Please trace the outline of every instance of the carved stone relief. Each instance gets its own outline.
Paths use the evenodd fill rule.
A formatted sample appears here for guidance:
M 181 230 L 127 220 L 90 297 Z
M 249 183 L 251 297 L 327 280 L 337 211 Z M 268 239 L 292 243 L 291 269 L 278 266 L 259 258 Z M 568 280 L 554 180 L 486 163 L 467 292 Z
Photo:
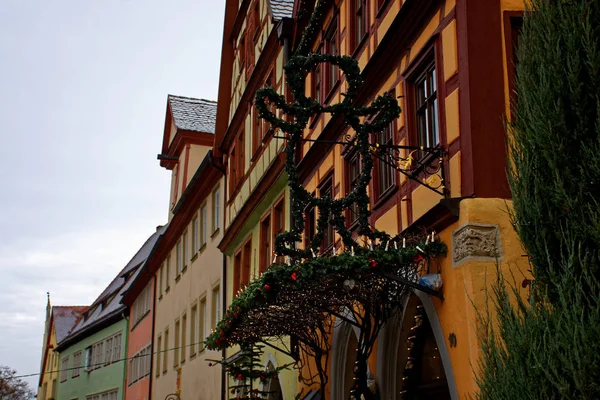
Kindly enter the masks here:
M 494 262 L 502 259 L 502 251 L 499 230 L 497 225 L 482 224 L 476 223 L 467 223 L 455 230 L 452 235 L 452 255 L 453 267 L 461 264 L 467 261 L 487 261 Z

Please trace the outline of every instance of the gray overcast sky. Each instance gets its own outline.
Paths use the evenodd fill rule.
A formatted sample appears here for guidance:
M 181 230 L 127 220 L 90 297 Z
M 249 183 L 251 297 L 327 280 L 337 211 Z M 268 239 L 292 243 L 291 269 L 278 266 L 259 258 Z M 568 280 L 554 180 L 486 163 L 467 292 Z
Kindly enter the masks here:
M 20 375 L 39 371 L 46 298 L 46 291 L 50 292 L 53 305 L 89 305 L 158 225 L 166 222 L 170 173 L 159 166 L 156 156 L 160 151 L 168 93 L 216 100 L 224 7 L 223 0 L 0 0 L 0 181 L 2 185 L 0 209 L 0 363 L 16 368 Z M 27 380 L 36 388 L 37 378 Z

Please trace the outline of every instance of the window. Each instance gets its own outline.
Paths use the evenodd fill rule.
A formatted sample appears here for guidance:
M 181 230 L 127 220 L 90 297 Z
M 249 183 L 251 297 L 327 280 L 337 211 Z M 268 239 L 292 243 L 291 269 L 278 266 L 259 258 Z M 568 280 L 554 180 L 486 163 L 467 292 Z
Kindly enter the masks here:
M 252 249 L 251 242 L 250 238 L 245 244 L 243 249 L 242 258 L 242 267 L 241 284 L 245 286 L 249 283 L 250 279 L 251 265 L 251 253 Z
M 60 382 L 63 382 L 67 380 L 68 378 L 68 365 L 69 357 L 67 356 L 61 360 L 61 369 Z
M 304 223 L 305 225 L 304 230 L 305 232 L 304 237 L 305 247 L 308 247 L 315 234 L 316 226 L 316 214 L 314 206 L 310 206 L 305 209 Z
M 151 295 L 150 285 L 148 284 L 142 291 L 138 297 L 134 302 L 132 307 L 133 309 L 133 325 L 135 325 L 149 313 L 150 309 L 150 293 Z
M 119 333 L 113 336 L 112 345 L 112 359 L 111 361 L 112 363 L 120 361 L 121 357 L 121 347 L 122 335 L 123 334 Z
M 174 334 L 174 360 L 173 364 L 176 368 L 179 364 L 179 356 L 180 334 L 180 321 L 176 319 L 175 323 Z
M 229 183 L 229 195 L 231 196 L 235 190 L 236 186 L 238 182 L 237 169 L 237 150 L 234 144 L 231 150 L 228 161 L 229 163 L 230 176 Z
M 206 338 L 207 320 L 207 310 L 206 299 L 205 297 L 200 300 L 200 312 L 199 329 L 200 339 L 199 350 L 201 353 L 204 349 L 204 343 L 203 343 Z
M 436 72 L 433 54 L 428 59 L 429 61 L 414 81 L 416 124 L 417 142 L 418 146 L 429 148 L 435 147 L 439 144 L 438 119 Z
M 182 263 L 183 267 L 182 268 L 182 272 L 186 269 L 189 259 L 188 248 L 189 250 L 188 243 L 188 233 L 187 229 L 186 229 L 183 234 L 182 243 L 182 258 L 183 256 Z
M 242 73 L 245 66 L 246 49 L 245 42 L 245 34 L 244 32 L 239 40 L 238 47 L 238 56 L 240 68 L 240 74 Z
M 332 225 L 328 224 L 325 232 L 324 233 L 323 240 L 321 246 L 321 253 L 325 253 L 330 250 L 334 243 L 335 238 L 334 233 L 334 229 Z M 319 187 L 319 197 L 323 198 L 327 197 L 332 198 L 334 197 L 333 190 L 333 174 L 331 174 L 323 181 Z
M 515 86 L 516 66 L 518 63 L 518 54 L 519 40 L 522 32 L 523 22 L 523 13 L 518 11 L 504 11 L 504 26 L 507 67 L 507 73 L 509 94 L 509 98 L 511 107 L 510 112 L 512 121 L 515 119 L 515 112 L 514 108 L 516 105 L 516 90 Z
M 159 378 L 161 369 L 160 370 L 161 361 L 162 341 L 162 336 L 158 335 L 157 341 L 156 352 L 156 364 L 155 368 L 156 372 L 155 373 L 158 378 Z
M 245 173 L 245 132 L 242 130 L 238 137 L 237 142 L 238 155 L 237 164 L 237 171 L 238 175 L 237 177 L 240 182 Z M 236 184 L 240 184 L 237 181 Z
M 358 48 L 367 32 L 367 13 L 368 9 L 367 4 L 367 0 L 351 0 L 351 13 L 350 30 L 351 38 L 350 43 L 351 49 L 350 53 L 354 52 Z
M 184 363 L 186 358 L 186 352 L 187 348 L 186 344 L 187 340 L 187 313 L 184 313 L 182 317 L 181 324 L 182 322 L 181 333 L 181 349 L 180 351 L 181 363 Z
M 199 237 L 199 220 L 197 215 L 196 214 L 193 218 L 192 223 L 192 255 L 195 255 L 198 251 L 200 246 L 199 245 L 200 242 Z
M 182 243 L 181 239 L 177 242 L 176 247 L 176 277 L 177 279 L 180 275 L 182 271 L 183 267 L 183 252 Z
M 347 181 L 347 194 L 349 193 L 357 186 L 361 171 L 361 165 L 360 154 L 357 152 L 352 152 L 350 156 L 346 158 L 345 162 Z M 357 222 L 358 218 L 359 210 L 358 204 L 354 203 L 349 207 L 347 215 L 347 222 L 349 227 L 353 226 Z
M 161 298 L 163 293 L 164 277 L 164 263 L 160 266 L 159 271 L 159 282 L 158 287 L 159 299 Z
M 129 362 L 128 380 L 129 386 L 150 374 L 151 354 L 151 346 L 150 344 L 133 355 Z
M 205 202 L 201 207 L 200 213 L 201 215 L 201 243 L 200 248 L 203 248 L 206 243 L 208 234 L 207 223 L 208 223 L 207 218 L 208 220 L 207 211 L 207 206 Z
M 191 316 L 190 325 L 190 358 L 196 354 L 196 346 L 198 342 L 198 333 L 199 331 L 197 327 L 198 321 L 198 307 L 196 303 L 191 307 L 191 311 L 190 318 Z
M 164 336 L 163 357 L 162 363 L 163 365 L 163 374 L 166 374 L 168 369 L 168 352 L 169 334 L 169 330 L 168 326 L 165 330 Z
M 254 3 L 252 10 L 252 21 L 254 29 L 252 33 L 255 44 L 258 38 L 258 33 L 260 32 L 261 24 L 260 15 L 260 11 L 259 6 L 260 4 L 258 0 L 256 0 Z
M 259 271 L 262 272 L 266 271 L 268 265 L 270 265 L 272 255 L 271 232 L 271 216 L 267 215 L 261 222 L 260 231 L 260 247 L 259 252 L 260 256 L 259 263 Z
M 116 389 L 110 391 L 98 394 L 90 395 L 86 397 L 86 400 L 117 400 L 118 390 Z
M 322 75 L 321 68 L 323 64 L 317 64 L 313 72 L 312 83 L 312 96 L 311 96 L 315 101 L 320 102 L 322 101 L 321 94 Z
M 220 286 L 216 286 L 213 290 L 212 295 L 212 328 L 216 328 L 217 325 L 220 320 L 221 316 L 221 305 Z
M 106 340 L 106 344 L 105 348 L 106 348 L 105 360 L 106 364 L 109 364 L 110 363 L 112 359 L 113 343 L 113 338 L 111 337 Z
M 221 196 L 220 191 L 220 187 L 219 186 L 213 191 L 212 198 L 212 205 L 213 203 L 212 212 L 213 232 L 216 232 L 220 227 L 220 216 L 221 202 L 220 198 Z
M 52 399 L 56 399 L 57 397 L 57 380 L 55 379 L 53 379 L 52 384 Z
M 277 235 L 283 232 L 285 228 L 284 198 L 281 198 L 276 204 L 273 209 L 273 247 L 274 248 L 275 239 Z M 281 260 L 278 261 L 281 262 Z
M 103 363 L 104 357 L 103 346 L 104 348 L 104 342 L 98 342 L 92 346 L 92 352 L 93 350 L 92 359 L 93 369 L 97 369 L 101 368 Z
M 242 255 L 242 251 L 240 250 L 235 254 L 234 259 L 234 260 L 233 283 L 232 288 L 233 297 L 235 297 L 238 291 L 241 287 L 241 273 Z
M 253 158 L 257 154 L 262 142 L 262 120 L 258 116 L 258 111 L 255 105 L 252 109 L 253 118 L 252 119 L 252 152 Z
M 85 371 L 90 371 L 92 368 L 92 356 L 93 354 L 92 349 L 91 347 L 87 347 L 85 350 Z
M 166 264 L 165 279 L 166 289 L 165 287 L 165 292 L 168 292 L 170 288 L 170 276 L 171 262 L 171 258 L 170 254 L 169 254 L 166 259 Z
M 384 193 L 385 193 L 395 185 L 395 173 L 394 160 L 387 155 L 392 152 L 392 150 L 383 148 L 381 151 L 381 158 L 376 157 L 375 168 L 375 193 L 378 200 Z M 376 143 L 390 146 L 394 144 L 393 136 L 393 122 L 390 122 L 387 127 L 380 132 L 376 134 Z
M 80 374 L 81 360 L 82 352 L 78 351 L 73 354 L 72 376 L 72 378 L 77 378 Z
M 330 24 L 330 25 L 326 32 L 324 39 L 324 44 L 323 48 L 325 54 L 339 55 L 338 28 L 338 19 L 337 15 Z M 321 101 L 324 102 L 329 95 L 338 80 L 339 76 L 338 66 L 333 64 L 323 64 L 323 88 L 322 93 L 324 97 Z

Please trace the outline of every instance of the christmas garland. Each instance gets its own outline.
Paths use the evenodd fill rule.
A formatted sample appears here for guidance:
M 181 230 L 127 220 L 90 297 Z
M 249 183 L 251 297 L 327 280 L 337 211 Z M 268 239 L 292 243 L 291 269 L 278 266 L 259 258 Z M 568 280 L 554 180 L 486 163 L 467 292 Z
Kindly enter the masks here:
M 358 285 L 364 285 L 371 280 L 381 281 L 381 276 L 386 273 L 399 274 L 400 269 L 405 277 L 410 278 L 416 283 L 419 277 L 418 267 L 431 258 L 446 255 L 446 245 L 438 240 L 402 248 L 388 242 L 375 246 L 372 250 L 368 248 L 358 248 L 330 257 L 315 257 L 300 263 L 274 265 L 260 277 L 252 281 L 234 298 L 230 307 L 215 329 L 207 338 L 205 344 L 211 350 L 223 349 L 235 345 L 248 345 L 258 341 L 265 336 L 280 336 L 302 334 L 297 331 L 306 329 L 306 316 L 322 315 L 325 310 L 337 312 L 342 308 L 349 306 L 361 296 L 358 290 L 343 285 L 345 281 L 354 280 Z M 299 314 L 285 315 L 280 320 L 290 319 L 287 324 L 267 324 L 268 321 L 255 321 L 249 324 L 248 316 L 261 310 L 269 310 L 282 313 L 290 309 Z M 332 275 L 336 280 L 331 284 L 338 288 L 327 287 L 328 299 L 318 295 L 318 285 L 327 281 Z M 303 304 L 289 303 L 290 295 L 305 300 Z M 311 299 L 316 297 L 322 302 L 319 309 L 314 308 Z M 289 304 L 290 308 L 271 308 L 275 305 L 282 307 Z M 389 298 L 385 301 L 393 303 L 394 299 Z
M 284 66 L 285 78 L 293 96 L 291 104 L 271 86 L 257 90 L 255 100 L 258 116 L 270 124 L 272 132 L 283 132 L 287 143 L 285 168 L 290 189 L 292 228 L 275 238 L 275 252 L 286 259 L 286 263 L 274 265 L 237 294 L 224 317 L 204 342 L 209 349 L 216 350 L 236 345 L 249 346 L 272 337 L 290 337 L 298 341 L 302 353 L 314 357 L 323 393 L 326 383 L 327 358 L 330 348 L 331 321 L 337 317 L 356 326 L 360 331 L 352 394 L 356 398 L 363 396 L 368 400 L 374 397 L 367 384 L 367 364 L 380 330 L 388 319 L 399 312 L 410 287 L 421 288 L 420 276 L 428 269 L 430 259 L 446 254 L 446 246 L 432 235 L 425 240 L 408 240 L 412 244 L 406 247 L 406 239 L 380 232 L 370 226 L 370 201 L 367 190 L 370 183 L 374 157 L 382 154 L 375 136 L 401 114 L 397 99 L 389 94 L 379 96 L 368 106 L 359 105 L 356 100 L 363 81 L 357 61 L 351 57 L 325 54 L 306 54 L 310 42 L 318 30 L 330 0 L 318 0 L 295 55 Z M 357 181 L 345 198 L 317 197 L 307 191 L 300 180 L 296 155 L 304 139 L 304 133 L 310 119 L 322 113 L 331 113 L 333 118 L 342 118 L 351 133 L 346 134 L 344 143 L 360 156 L 362 167 Z M 306 77 L 322 63 L 336 65 L 346 76 L 346 90 L 338 104 L 324 105 L 305 95 Z M 304 210 L 310 206 L 318 209 L 316 232 L 305 248 L 298 248 L 304 229 Z M 337 232 L 343 245 L 341 254 L 334 245 L 331 255 L 320 254 L 319 248 L 330 225 Z M 345 211 L 358 209 L 356 230 L 350 230 L 346 225 Z M 302 362 L 295 356 L 296 368 L 302 369 Z

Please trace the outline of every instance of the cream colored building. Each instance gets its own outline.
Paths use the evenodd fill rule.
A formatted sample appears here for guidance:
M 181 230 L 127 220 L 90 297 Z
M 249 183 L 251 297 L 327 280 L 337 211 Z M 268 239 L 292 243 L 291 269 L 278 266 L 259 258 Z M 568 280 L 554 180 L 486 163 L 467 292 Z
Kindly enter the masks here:
M 168 99 L 162 151 L 158 158 L 162 166 L 171 171 L 172 179 L 169 206 L 169 225 L 156 246 L 146 265 L 147 282 L 153 276 L 156 283 L 153 333 L 152 398 L 163 399 L 170 394 L 178 394 L 180 399 L 209 400 L 219 399 L 221 391 L 221 367 L 209 367 L 208 359 L 221 357 L 220 353 L 207 351 L 202 343 L 221 316 L 223 305 L 221 287 L 221 277 L 223 266 L 223 257 L 217 246 L 222 237 L 223 205 L 223 170 L 218 159 L 213 154 L 216 103 L 210 101 L 169 95 Z M 142 287 L 144 281 L 137 284 Z

